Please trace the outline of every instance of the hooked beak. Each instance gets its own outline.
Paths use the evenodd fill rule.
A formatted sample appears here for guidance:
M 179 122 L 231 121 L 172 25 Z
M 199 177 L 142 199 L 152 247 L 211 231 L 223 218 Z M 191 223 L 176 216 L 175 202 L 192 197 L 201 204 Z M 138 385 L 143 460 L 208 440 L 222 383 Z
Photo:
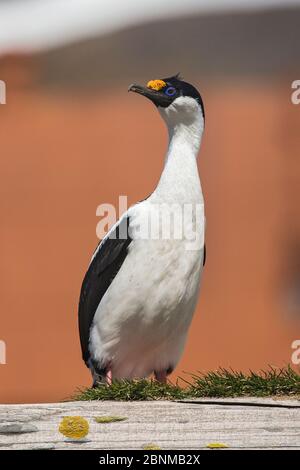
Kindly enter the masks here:
M 172 99 L 160 91 L 157 91 L 153 89 L 139 85 L 135 84 L 129 85 L 128 92 L 132 91 L 139 94 L 149 99 L 157 106 L 164 107 L 164 108 L 168 106 L 172 103 Z

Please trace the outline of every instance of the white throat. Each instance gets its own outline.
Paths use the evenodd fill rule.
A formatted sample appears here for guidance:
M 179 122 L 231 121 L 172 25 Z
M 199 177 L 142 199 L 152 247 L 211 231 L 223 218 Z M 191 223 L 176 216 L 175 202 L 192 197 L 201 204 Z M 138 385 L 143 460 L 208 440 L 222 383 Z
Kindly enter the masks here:
M 197 158 L 204 128 L 204 120 L 200 106 L 193 98 L 185 97 L 179 97 L 167 108 L 158 108 L 167 126 L 169 135 L 169 143 L 164 168 L 159 182 L 155 192 L 159 196 L 168 201 L 185 203 L 188 202 L 201 202 L 203 199 L 197 165 Z

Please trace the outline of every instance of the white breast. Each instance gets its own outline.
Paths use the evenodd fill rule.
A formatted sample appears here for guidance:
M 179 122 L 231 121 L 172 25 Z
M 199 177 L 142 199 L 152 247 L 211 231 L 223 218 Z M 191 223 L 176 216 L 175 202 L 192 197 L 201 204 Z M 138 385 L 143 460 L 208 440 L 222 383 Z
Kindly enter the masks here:
M 134 238 L 129 247 L 129 253 L 119 272 L 101 301 L 94 318 L 90 346 L 93 356 L 100 361 L 112 364 L 112 371 L 115 378 L 143 377 L 156 370 L 175 368 L 182 352 L 188 330 L 196 304 L 203 261 L 203 241 L 204 213 L 202 213 L 202 220 L 196 233 L 198 242 L 191 248 L 191 241 L 186 239 L 142 239 Z M 133 226 L 142 225 L 144 220 L 154 211 L 159 211 L 159 207 L 150 200 L 137 205 L 130 212 Z

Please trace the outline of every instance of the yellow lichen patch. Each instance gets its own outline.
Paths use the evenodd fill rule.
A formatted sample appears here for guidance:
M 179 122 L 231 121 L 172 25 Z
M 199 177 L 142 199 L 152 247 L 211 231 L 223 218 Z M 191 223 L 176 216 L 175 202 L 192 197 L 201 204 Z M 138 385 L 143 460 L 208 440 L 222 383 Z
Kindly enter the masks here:
M 224 448 L 228 448 L 228 445 L 227 445 L 223 443 L 222 443 L 214 442 L 216 443 L 211 443 L 207 444 L 206 448 L 207 447 L 211 449 L 217 449 Z
M 59 427 L 59 432 L 66 437 L 74 439 L 80 439 L 84 437 L 88 434 L 89 430 L 89 425 L 86 419 L 80 416 L 66 416 L 61 420 Z
M 147 83 L 147 87 L 157 91 L 161 90 L 162 88 L 166 86 L 166 82 L 162 81 L 164 80 L 156 79 L 158 80 L 151 80 Z
M 143 446 L 143 450 L 161 450 L 161 449 L 157 444 L 151 443 L 149 444 L 147 444 Z
M 94 419 L 97 423 L 104 424 L 108 423 L 117 422 L 123 421 L 128 419 L 127 417 L 113 416 L 103 416 L 101 417 L 95 417 Z

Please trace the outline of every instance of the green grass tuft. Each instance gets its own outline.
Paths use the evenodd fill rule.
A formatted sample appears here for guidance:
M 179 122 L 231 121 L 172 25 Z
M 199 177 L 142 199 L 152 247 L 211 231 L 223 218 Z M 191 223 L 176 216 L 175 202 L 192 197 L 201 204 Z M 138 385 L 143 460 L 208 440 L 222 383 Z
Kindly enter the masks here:
M 193 382 L 190 387 L 190 392 L 193 397 L 230 397 L 249 396 L 256 397 L 300 395 L 300 376 L 290 367 L 282 369 L 269 368 L 271 369 L 257 373 L 251 371 L 246 375 L 242 373 L 220 368 L 217 372 L 210 372 L 205 375 L 197 376 L 193 375 Z
M 300 398 L 300 375 L 290 367 L 279 369 L 270 368 L 266 371 L 255 373 L 251 371 L 247 374 L 221 368 L 215 372 L 201 373 L 198 375 L 191 375 L 191 381 L 182 380 L 187 384 L 187 388 L 182 388 L 177 384 L 161 384 L 153 380 L 146 380 L 146 379 L 130 381 L 129 380 L 115 381 L 111 386 L 101 385 L 99 387 L 79 391 L 73 399 L 78 400 L 86 401 L 95 400 L 137 401 L 152 400 L 177 400 L 201 397 L 239 397 L 246 396 L 253 397 L 286 396 Z
M 110 386 L 100 385 L 96 388 L 92 388 L 81 391 L 79 393 L 75 398 L 77 400 L 89 401 L 90 400 L 107 400 L 130 401 L 134 400 L 139 401 L 164 399 L 165 400 L 180 399 L 185 398 L 185 390 L 177 386 L 170 384 L 162 384 L 152 380 L 141 379 L 143 380 L 138 380 L 128 381 L 130 380 L 114 381 Z

